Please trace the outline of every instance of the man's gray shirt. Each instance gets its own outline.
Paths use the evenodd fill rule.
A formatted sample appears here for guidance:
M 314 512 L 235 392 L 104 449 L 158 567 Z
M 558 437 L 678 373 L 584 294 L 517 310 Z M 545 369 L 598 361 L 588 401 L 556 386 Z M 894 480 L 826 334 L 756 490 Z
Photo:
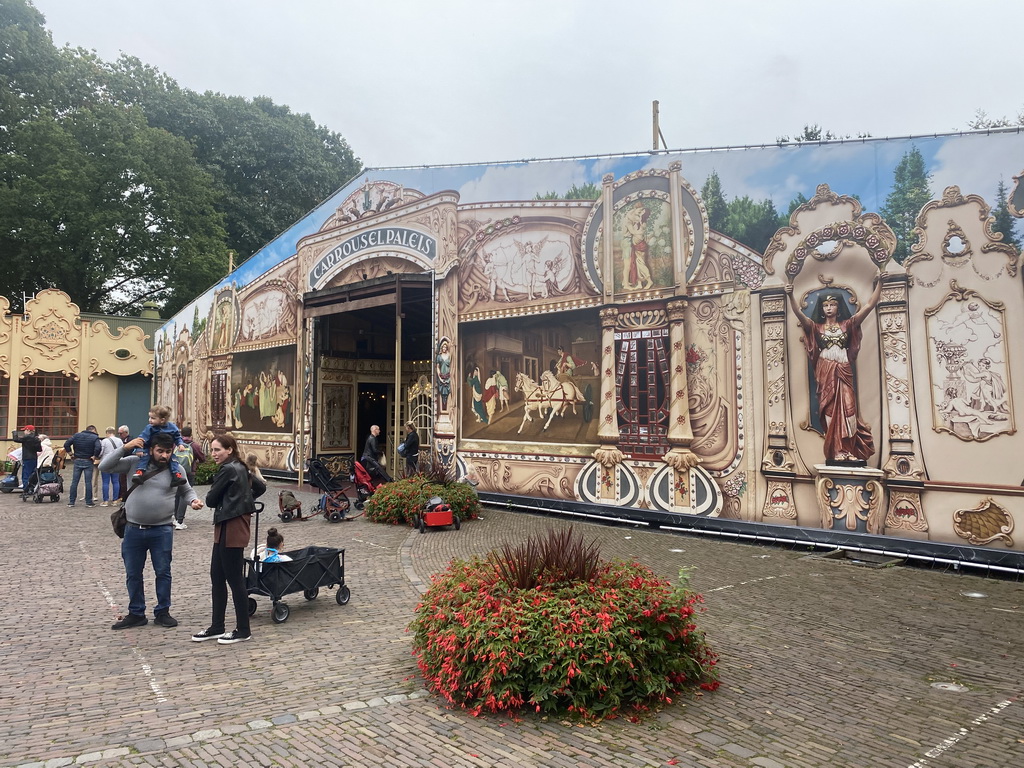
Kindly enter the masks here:
M 134 488 L 126 503 L 126 514 L 128 522 L 140 525 L 170 525 L 174 517 L 176 495 L 180 491 L 186 504 L 198 498 L 196 491 L 188 484 L 176 488 L 171 486 L 171 472 L 164 470 L 156 473 Z M 140 458 L 134 455 L 125 456 L 125 452 L 134 450 L 122 448 L 112 452 L 101 460 L 99 467 L 102 472 L 132 476 Z M 151 456 L 150 469 L 155 468 L 156 463 Z

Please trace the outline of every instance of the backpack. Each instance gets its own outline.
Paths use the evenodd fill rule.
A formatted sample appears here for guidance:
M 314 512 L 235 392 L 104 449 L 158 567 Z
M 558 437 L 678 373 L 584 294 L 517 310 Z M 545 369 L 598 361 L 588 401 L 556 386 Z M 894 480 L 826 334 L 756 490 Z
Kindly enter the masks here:
M 184 443 L 176 446 L 173 455 L 173 459 L 177 461 L 186 475 L 191 475 L 194 456 L 192 448 L 189 444 Z

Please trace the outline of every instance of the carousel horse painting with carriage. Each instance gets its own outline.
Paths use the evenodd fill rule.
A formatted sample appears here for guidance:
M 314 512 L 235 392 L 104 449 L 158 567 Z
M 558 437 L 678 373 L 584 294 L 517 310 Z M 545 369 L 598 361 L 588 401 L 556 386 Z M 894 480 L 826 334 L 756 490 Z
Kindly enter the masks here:
M 515 439 L 520 441 L 561 442 L 576 444 L 597 442 L 596 402 L 600 389 L 597 363 L 600 358 L 594 313 L 585 311 L 519 321 L 482 324 L 464 331 L 463 358 L 464 382 L 462 416 L 463 434 L 470 439 Z

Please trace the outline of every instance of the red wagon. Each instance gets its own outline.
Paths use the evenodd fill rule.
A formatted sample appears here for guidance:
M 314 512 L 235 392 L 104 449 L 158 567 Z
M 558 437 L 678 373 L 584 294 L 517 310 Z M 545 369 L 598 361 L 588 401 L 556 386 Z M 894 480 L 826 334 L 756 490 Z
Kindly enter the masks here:
M 453 512 L 450 506 L 441 497 L 432 497 L 426 502 L 424 510 L 418 514 L 415 523 L 421 534 L 425 533 L 427 527 L 442 527 L 453 525 L 456 531 L 461 528 L 461 521 Z

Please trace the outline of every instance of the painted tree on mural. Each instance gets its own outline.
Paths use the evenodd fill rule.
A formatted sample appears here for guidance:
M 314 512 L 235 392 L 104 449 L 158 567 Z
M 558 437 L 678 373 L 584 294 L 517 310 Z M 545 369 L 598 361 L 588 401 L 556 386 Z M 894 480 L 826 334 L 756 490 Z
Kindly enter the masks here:
M 556 200 L 560 199 L 569 200 L 595 200 L 601 197 L 601 187 L 593 183 L 588 183 L 581 185 L 574 184 L 564 193 L 560 194 L 555 191 L 551 191 L 543 193 L 539 193 L 535 196 L 534 200 Z
M 721 232 L 725 224 L 728 209 L 728 205 L 725 199 L 720 179 L 716 171 L 712 171 L 707 178 L 701 189 L 700 195 L 707 211 L 710 229 Z
M 915 146 L 905 154 L 894 170 L 894 180 L 893 187 L 880 212 L 897 237 L 897 246 L 894 252 L 894 258 L 901 265 L 910 253 L 910 249 L 915 240 L 914 231 L 917 217 L 924 205 L 932 199 L 930 188 L 931 174 L 927 172 L 922 154 Z
M 788 223 L 788 213 L 780 215 L 773 201 L 768 197 L 757 202 L 748 196 L 744 196 L 728 200 L 720 179 L 716 171 L 712 171 L 706 179 L 701 189 L 701 196 L 708 214 L 710 228 L 758 251 L 763 251 L 778 228 Z M 807 199 L 800 195 L 789 207 L 789 213 Z
M 1015 220 L 1010 212 L 1008 204 L 1008 191 L 1005 183 L 1001 177 L 997 186 L 996 197 L 996 203 L 992 210 L 993 222 L 993 231 L 1001 233 L 1003 237 L 1003 241 L 1019 249 L 1022 244 L 1015 230 Z
M 83 311 L 136 314 L 142 301 L 155 300 L 169 316 L 227 272 L 229 249 L 244 260 L 356 174 L 361 167 L 342 137 L 263 97 L 251 100 L 183 89 L 163 73 L 129 56 L 109 64 L 88 51 L 54 47 L 43 16 L 25 0 L 5 0 L 0 6 L 0 160 L 0 242 L 5 268 L 0 276 L 0 292 L 19 304 L 21 296 L 49 286 L 65 290 Z

